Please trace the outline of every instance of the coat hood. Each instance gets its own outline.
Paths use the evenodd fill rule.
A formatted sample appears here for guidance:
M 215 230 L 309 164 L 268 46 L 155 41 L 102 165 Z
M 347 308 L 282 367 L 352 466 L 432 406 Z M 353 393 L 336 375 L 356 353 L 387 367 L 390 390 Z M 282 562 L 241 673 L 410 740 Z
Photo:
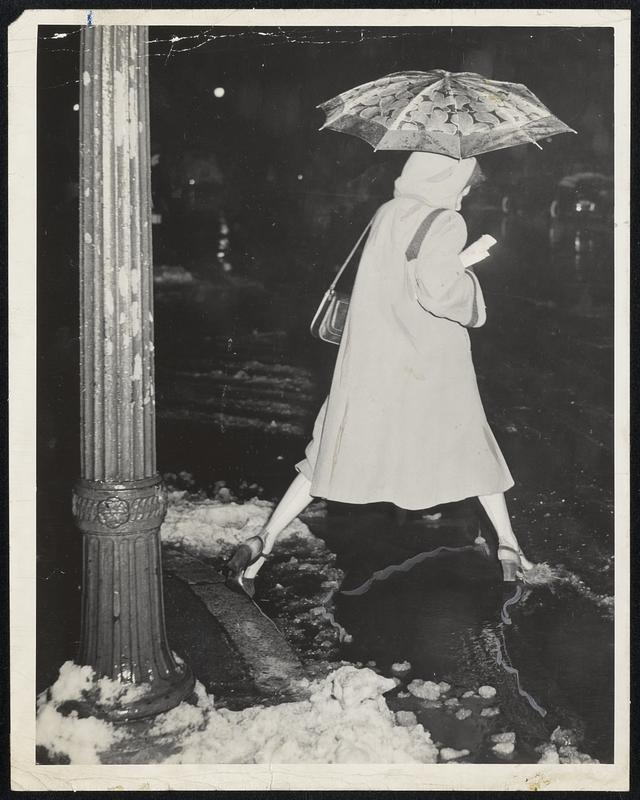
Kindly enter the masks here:
M 455 210 L 458 197 L 471 178 L 477 163 L 475 158 L 471 158 L 459 160 L 439 154 L 414 151 L 408 159 L 399 178 L 395 182 L 394 197 L 411 197 L 419 199 L 433 208 L 445 208 Z

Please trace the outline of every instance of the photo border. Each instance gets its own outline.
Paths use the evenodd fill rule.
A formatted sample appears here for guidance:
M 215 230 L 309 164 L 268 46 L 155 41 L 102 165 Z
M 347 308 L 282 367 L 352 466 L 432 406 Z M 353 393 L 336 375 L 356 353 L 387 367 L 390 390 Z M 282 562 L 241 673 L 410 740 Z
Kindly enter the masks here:
M 96 9 L 92 15 L 92 25 L 109 24 L 199 26 L 390 26 L 613 27 L 614 33 L 615 193 L 614 394 L 615 588 L 615 716 L 614 763 L 594 765 L 513 764 L 495 765 L 473 764 L 328 764 L 50 765 L 35 764 L 36 476 L 36 66 L 38 25 L 86 25 L 86 10 L 27 10 L 8 28 L 9 238 L 9 474 L 11 750 L 11 787 L 16 790 L 213 790 L 543 790 L 581 790 L 624 791 L 629 788 L 630 610 L 630 393 L 630 257 L 630 69 L 631 13 L 625 9 L 323 9 L 137 9 Z

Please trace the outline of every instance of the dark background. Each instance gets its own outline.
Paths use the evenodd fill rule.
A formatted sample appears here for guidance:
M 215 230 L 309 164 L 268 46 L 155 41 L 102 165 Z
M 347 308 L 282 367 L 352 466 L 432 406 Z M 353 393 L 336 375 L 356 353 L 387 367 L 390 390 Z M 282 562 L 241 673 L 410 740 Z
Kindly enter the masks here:
M 361 140 L 329 131 L 317 132 L 325 117 L 314 106 L 347 88 L 397 70 L 435 68 L 476 71 L 494 79 L 523 82 L 580 135 L 561 135 L 544 142 L 543 156 L 533 147 L 516 147 L 480 158 L 488 179 L 520 194 L 533 193 L 541 181 L 551 187 L 563 176 L 582 168 L 613 174 L 613 34 L 606 29 L 520 28 L 261 29 L 151 28 L 150 67 L 154 205 L 164 222 L 154 226 L 154 261 L 206 273 L 219 267 L 220 216 L 229 223 L 230 258 L 236 271 L 274 288 L 288 299 L 282 311 L 299 323 L 300 347 L 308 348 L 307 321 L 332 268 L 338 265 L 375 207 L 387 199 L 406 154 L 388 151 L 374 152 Z M 38 189 L 40 428 L 41 459 L 56 439 L 55 469 L 77 475 L 76 379 L 78 302 L 77 279 L 78 92 L 79 30 L 59 27 L 41 27 L 38 63 Z M 157 323 L 158 359 L 179 353 L 182 333 Z M 221 334 L 239 323 L 224 313 L 190 322 Z M 223 98 L 214 96 L 215 87 L 224 87 Z
M 308 322 L 332 274 L 375 207 L 386 200 L 406 153 L 373 152 L 365 142 L 329 131 L 317 132 L 324 118 L 315 105 L 352 86 L 402 69 L 476 71 L 493 78 L 524 83 L 579 135 L 562 135 L 543 143 L 544 151 L 522 146 L 480 157 L 488 182 L 483 204 L 530 203 L 521 210 L 528 224 L 509 274 L 487 279 L 488 296 L 509 293 L 530 299 L 542 324 L 524 326 L 525 316 L 514 307 L 501 320 L 513 349 L 523 337 L 528 351 L 549 352 L 550 338 L 560 332 L 549 370 L 527 376 L 534 393 L 546 381 L 548 392 L 538 404 L 542 416 L 558 396 L 592 393 L 602 413 L 594 434 L 612 445 L 612 259 L 587 267 L 590 308 L 606 310 L 589 323 L 596 353 L 567 345 L 552 313 L 537 296 L 551 295 L 560 306 L 574 304 L 574 252 L 550 262 L 539 248 L 539 236 L 545 237 L 549 202 L 561 177 L 583 169 L 613 175 L 613 36 L 607 29 L 517 28 L 234 29 L 154 28 L 149 31 L 154 210 L 163 220 L 154 226 L 154 261 L 157 279 L 181 269 L 194 276 L 197 287 L 189 297 L 162 289 L 156 297 L 156 361 L 158 380 L 158 460 L 161 473 L 188 467 L 204 487 L 232 474 L 259 481 L 270 497 L 282 492 L 301 443 L 298 437 L 277 450 L 285 455 L 281 467 L 255 453 L 255 436 L 228 435 L 217 440 L 187 420 L 179 425 L 165 414 L 175 402 L 175 376 L 183 363 L 208 359 L 222 340 L 240 340 L 252 332 L 284 332 L 269 355 L 274 362 L 303 364 L 317 377 L 317 401 L 323 394 L 336 352 L 309 339 Z M 78 111 L 78 30 L 58 27 L 40 29 L 38 66 L 38 690 L 51 683 L 61 662 L 74 656 L 79 627 L 80 539 L 70 514 L 71 484 L 79 475 L 78 322 Z M 593 460 L 594 485 L 612 494 L 611 449 L 598 447 L 596 457 L 582 439 L 556 435 L 553 442 L 561 457 L 583 464 Z M 495 344 L 501 321 L 497 315 L 474 339 L 474 350 L 492 425 L 503 396 L 494 405 L 482 382 L 484 370 L 491 382 Z M 539 466 L 521 448 L 504 452 L 531 483 Z M 317 404 L 311 402 L 304 422 L 309 429 Z M 500 364 L 505 382 L 517 376 Z M 470 216 L 470 235 L 482 223 Z M 224 87 L 224 97 L 215 97 L 214 88 Z M 549 415 L 549 431 L 558 422 Z

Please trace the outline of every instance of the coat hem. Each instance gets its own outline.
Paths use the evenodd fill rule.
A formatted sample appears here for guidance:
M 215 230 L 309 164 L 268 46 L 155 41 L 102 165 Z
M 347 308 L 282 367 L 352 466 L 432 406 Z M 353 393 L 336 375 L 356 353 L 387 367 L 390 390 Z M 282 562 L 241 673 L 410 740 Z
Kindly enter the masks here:
M 512 488 L 516 483 L 511 479 L 500 485 L 492 488 L 480 487 L 476 490 L 463 492 L 439 498 L 427 498 L 427 502 L 417 505 L 404 502 L 400 497 L 379 496 L 363 499 L 354 499 L 353 497 L 339 496 L 333 493 L 322 493 L 312 485 L 308 491 L 312 496 L 335 502 L 357 505 L 363 505 L 377 503 L 390 503 L 408 511 L 416 511 L 450 503 L 458 502 L 475 497 L 487 495 L 503 493 Z M 304 474 L 304 470 L 298 469 Z

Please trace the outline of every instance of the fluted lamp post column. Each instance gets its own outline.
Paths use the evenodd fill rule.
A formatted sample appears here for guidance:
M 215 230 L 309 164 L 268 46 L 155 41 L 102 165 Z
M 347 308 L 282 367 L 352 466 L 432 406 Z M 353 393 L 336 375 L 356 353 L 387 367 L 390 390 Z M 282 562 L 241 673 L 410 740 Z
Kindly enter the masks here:
M 129 720 L 171 709 L 192 692 L 194 680 L 189 667 L 173 658 L 165 633 L 159 529 L 167 509 L 166 493 L 156 469 L 155 425 L 148 71 L 148 32 L 146 26 L 89 26 L 82 30 L 80 76 L 80 284 L 81 478 L 74 487 L 73 512 L 83 536 L 83 576 L 81 635 L 78 662 L 92 666 L 98 675 L 146 688 L 136 701 L 115 703 L 98 711 L 108 718 Z

